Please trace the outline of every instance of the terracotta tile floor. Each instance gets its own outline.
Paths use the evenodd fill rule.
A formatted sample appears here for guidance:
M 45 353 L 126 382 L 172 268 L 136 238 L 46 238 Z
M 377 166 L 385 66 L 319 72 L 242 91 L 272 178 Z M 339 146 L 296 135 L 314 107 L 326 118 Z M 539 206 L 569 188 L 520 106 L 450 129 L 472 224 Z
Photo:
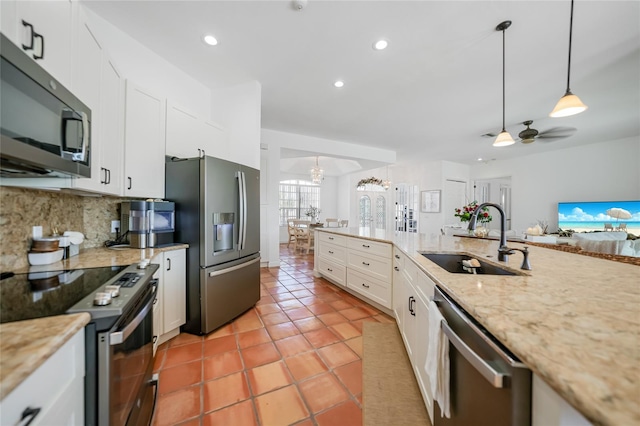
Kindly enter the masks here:
M 281 245 L 281 268 L 261 269 L 261 298 L 257 305 L 232 322 L 203 337 L 183 333 L 159 347 L 154 368 L 159 373 L 160 383 L 154 425 L 278 426 L 287 425 L 353 426 L 362 424 L 362 324 L 366 321 L 391 322 L 391 318 L 326 281 L 313 277 L 313 255 L 297 254 Z

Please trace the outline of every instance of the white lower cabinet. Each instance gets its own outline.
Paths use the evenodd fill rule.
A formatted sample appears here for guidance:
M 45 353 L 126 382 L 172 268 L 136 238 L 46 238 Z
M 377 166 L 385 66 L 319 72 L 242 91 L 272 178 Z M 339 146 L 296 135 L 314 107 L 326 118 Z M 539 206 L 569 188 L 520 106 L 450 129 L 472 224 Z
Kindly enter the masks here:
M 31 425 L 77 425 L 84 424 L 84 387 L 85 365 L 85 333 L 83 327 L 69 340 L 9 394 L 0 402 L 0 424 L 7 425 L 26 424 L 28 418 L 20 421 L 26 409 L 40 410 L 32 415 Z
M 584 416 L 571 406 L 539 377 L 533 373 L 532 388 L 532 426 L 590 426 L 591 424 Z
M 433 398 L 430 391 L 429 380 L 425 367 L 429 338 L 428 334 L 429 326 L 429 300 L 433 298 L 434 284 L 413 262 L 398 250 L 394 249 L 393 311 L 409 357 L 413 370 L 430 418 L 433 425 Z
M 346 237 L 330 234 L 323 232 L 317 232 L 316 238 L 318 241 L 316 250 L 315 250 L 317 262 L 316 267 L 317 271 L 329 279 L 336 284 L 347 287 L 346 248 Z
M 154 306 L 154 335 L 157 336 L 156 345 L 161 344 L 180 333 L 180 326 L 186 322 L 186 249 L 181 249 L 159 253 L 152 259 L 152 263 L 158 263 L 160 267 L 154 276 L 158 281 L 158 288 L 157 301 Z

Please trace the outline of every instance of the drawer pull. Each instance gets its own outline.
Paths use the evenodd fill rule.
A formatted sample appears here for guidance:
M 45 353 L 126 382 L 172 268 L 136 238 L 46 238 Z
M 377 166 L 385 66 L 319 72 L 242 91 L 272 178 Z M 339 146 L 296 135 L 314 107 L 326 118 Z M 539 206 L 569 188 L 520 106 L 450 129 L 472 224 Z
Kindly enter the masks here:
M 394 267 L 394 270 L 399 272 L 399 268 L 398 267 Z
M 334 240 L 334 237 L 328 237 L 329 240 Z
M 396 259 L 400 259 L 400 256 L 396 254 L 395 257 Z
M 330 254 L 334 254 L 334 252 L 330 250 L 327 252 Z
M 330 268 L 327 268 L 327 271 L 332 272 L 334 271 Z
M 362 264 L 366 266 L 370 266 L 370 264 L 363 261 Z
M 362 286 L 368 289 L 369 287 L 370 289 L 370 286 L 364 283 L 362 283 Z
M 23 426 L 28 426 L 35 418 L 39 413 L 41 410 L 41 408 L 34 408 L 28 407 L 21 413 L 21 418 L 19 422 L 20 424 L 21 422 Z M 22 423 L 23 422 L 28 419 L 29 420 L 25 422 L 27 423 Z
M 362 244 L 362 247 L 366 248 L 370 248 L 370 245 Z

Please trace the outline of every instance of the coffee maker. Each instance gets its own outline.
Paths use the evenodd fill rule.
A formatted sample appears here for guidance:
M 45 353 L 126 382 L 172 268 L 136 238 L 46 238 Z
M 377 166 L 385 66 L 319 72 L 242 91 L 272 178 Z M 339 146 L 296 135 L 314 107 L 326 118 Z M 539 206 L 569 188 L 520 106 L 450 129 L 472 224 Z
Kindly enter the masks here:
M 175 203 L 167 201 L 148 201 L 138 200 L 122 202 L 120 206 L 121 210 L 121 230 L 123 237 L 125 234 L 132 248 L 149 248 L 158 247 L 174 243 L 175 221 Z

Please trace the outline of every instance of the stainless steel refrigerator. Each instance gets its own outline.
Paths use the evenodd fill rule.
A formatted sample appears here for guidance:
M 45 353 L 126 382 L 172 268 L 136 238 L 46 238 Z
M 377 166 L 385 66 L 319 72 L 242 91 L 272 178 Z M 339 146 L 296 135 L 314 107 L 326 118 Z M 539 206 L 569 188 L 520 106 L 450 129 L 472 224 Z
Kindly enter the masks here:
M 165 193 L 166 198 L 176 203 L 176 224 L 175 241 L 190 244 L 187 253 L 187 321 L 182 330 L 199 335 L 207 334 L 238 316 L 256 304 L 260 297 L 260 280 L 259 177 L 259 170 L 213 157 L 206 156 L 202 158 L 178 159 L 167 159 Z

